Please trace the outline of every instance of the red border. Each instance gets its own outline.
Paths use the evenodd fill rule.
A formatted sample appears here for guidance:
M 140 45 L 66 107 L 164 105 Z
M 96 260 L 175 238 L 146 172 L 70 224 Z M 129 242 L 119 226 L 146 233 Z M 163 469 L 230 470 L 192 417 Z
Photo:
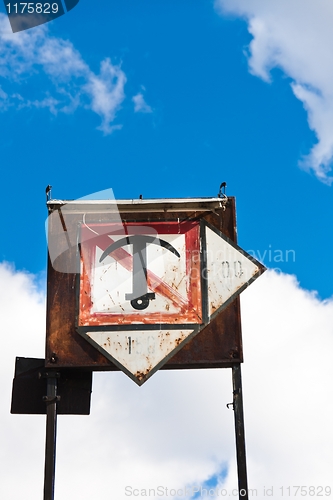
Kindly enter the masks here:
M 120 228 L 118 224 L 97 224 L 81 225 L 81 267 L 79 305 L 78 326 L 97 326 L 143 324 L 190 324 L 202 324 L 202 312 L 200 266 L 200 224 L 196 221 L 179 222 L 174 221 L 162 222 L 137 222 L 124 223 Z M 108 235 L 131 234 L 135 233 L 135 227 L 150 227 L 159 234 L 185 234 L 186 256 L 186 273 L 189 277 L 188 298 L 184 298 L 174 289 L 163 282 L 155 274 L 148 270 L 147 283 L 157 293 L 161 293 L 172 301 L 180 310 L 176 313 L 147 313 L 146 315 L 133 313 L 120 314 L 116 313 L 92 313 L 90 276 L 92 271 L 92 265 L 95 260 L 96 245 L 104 250 L 113 242 Z M 119 248 L 110 254 L 115 258 L 122 261 L 122 265 L 129 270 L 132 270 L 132 256 L 127 253 L 125 249 Z M 100 233 L 92 238 L 92 232 Z

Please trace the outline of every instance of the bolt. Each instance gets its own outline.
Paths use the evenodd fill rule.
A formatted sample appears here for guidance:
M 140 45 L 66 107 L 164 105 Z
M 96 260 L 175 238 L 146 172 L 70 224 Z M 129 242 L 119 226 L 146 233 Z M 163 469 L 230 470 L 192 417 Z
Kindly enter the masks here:
M 53 352 L 51 356 L 50 361 L 52 363 L 56 363 L 57 361 L 57 357 L 56 353 Z

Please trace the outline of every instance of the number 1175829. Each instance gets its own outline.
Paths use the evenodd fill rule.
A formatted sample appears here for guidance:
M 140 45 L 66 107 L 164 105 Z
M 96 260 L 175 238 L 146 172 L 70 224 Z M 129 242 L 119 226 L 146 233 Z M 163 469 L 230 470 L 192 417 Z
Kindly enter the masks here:
M 11 2 L 6 5 L 8 15 L 13 14 L 54 14 L 58 13 L 59 9 L 58 3 L 42 3 L 36 2 L 38 3 L 32 2 L 26 3 L 22 2 L 18 3 L 13 3 Z

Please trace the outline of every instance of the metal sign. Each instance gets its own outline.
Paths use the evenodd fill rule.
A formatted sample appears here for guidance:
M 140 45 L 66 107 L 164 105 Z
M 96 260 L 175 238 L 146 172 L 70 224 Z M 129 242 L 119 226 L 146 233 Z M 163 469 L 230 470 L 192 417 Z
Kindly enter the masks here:
M 222 182 L 218 198 L 183 200 L 91 200 L 83 199 L 72 202 L 50 199 L 50 185 L 46 189 L 48 211 L 48 258 L 46 360 L 31 358 L 16 358 L 11 413 L 46 413 L 46 427 L 44 485 L 44 500 L 52 500 L 54 496 L 57 414 L 89 414 L 92 371 L 121 369 L 140 386 L 158 369 L 232 367 L 233 391 L 233 406 L 236 440 L 239 498 L 247 500 L 248 496 L 241 375 L 242 350 L 239 294 L 265 270 L 264 266 L 236 245 L 235 200 L 221 193 Z
M 49 235 L 62 255 L 56 258 L 55 251 L 49 271 L 46 366 L 87 367 L 94 369 L 121 369 L 140 386 L 161 367 L 171 368 L 226 367 L 242 361 L 242 350 L 238 294 L 264 271 L 265 267 L 235 244 L 235 220 L 234 199 L 229 199 L 226 205 L 219 198 L 188 200 L 138 200 L 110 202 L 65 202 L 53 200 L 48 202 L 50 213 L 58 218 L 49 223 Z
M 47 401 L 45 398 L 47 391 L 47 380 L 49 375 L 48 371 L 45 367 L 45 359 L 16 357 L 15 366 L 15 372 L 12 389 L 11 414 L 47 414 Z M 57 403 L 57 414 L 78 415 L 89 415 L 92 387 L 92 372 L 74 369 L 62 369 L 57 371 L 58 387 L 57 393 L 60 397 Z
M 246 287 L 261 273 L 261 265 L 234 244 L 219 231 L 204 221 L 179 221 L 151 222 L 125 223 L 123 227 L 108 225 L 107 232 L 105 225 L 81 226 L 81 268 L 78 307 L 78 332 L 140 385 L 201 330 L 217 315 Z M 92 230 L 97 236 L 90 240 L 83 234 Z

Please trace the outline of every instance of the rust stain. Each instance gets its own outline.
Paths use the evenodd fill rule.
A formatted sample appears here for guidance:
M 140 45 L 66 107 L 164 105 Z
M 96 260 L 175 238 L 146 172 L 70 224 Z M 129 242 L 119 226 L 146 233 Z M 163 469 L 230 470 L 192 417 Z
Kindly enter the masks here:
M 77 275 L 57 272 L 48 261 L 47 336 L 46 366 L 51 366 L 50 359 L 52 352 L 56 352 L 58 357 L 57 367 L 80 367 L 118 371 L 116 366 L 79 335 L 76 329 L 76 301 L 73 289 L 73 280 Z M 229 367 L 236 357 L 242 361 L 243 356 L 241 335 L 239 297 L 230 305 L 184 347 L 166 363 L 165 368 L 174 369 Z M 217 214 L 211 213 L 198 214 L 205 220 L 220 230 L 236 244 L 235 205 L 234 199 L 230 196 L 228 204 L 222 218 Z M 84 312 L 91 309 L 89 274 L 89 267 L 85 266 L 82 270 L 81 277 L 82 284 L 80 301 Z M 173 219 L 179 217 L 183 223 L 185 216 L 188 220 L 194 217 L 194 212 L 174 212 L 150 214 L 148 219 L 155 223 L 162 221 L 167 217 Z M 82 223 L 82 216 L 78 214 L 71 214 L 71 237 L 76 238 L 78 224 Z M 89 254 L 94 246 L 87 244 L 85 249 L 81 249 L 82 262 L 93 262 Z M 100 213 L 97 219 L 105 226 L 110 224 L 110 214 Z M 194 267 L 195 257 L 188 253 L 188 269 L 197 269 L 200 273 L 199 263 Z M 200 296 L 201 292 L 196 290 L 192 287 L 190 299 L 191 303 L 196 304 L 196 293 Z M 59 240 L 51 221 L 49 228 L 50 237 L 57 241 Z M 146 223 L 148 215 L 143 213 L 136 215 L 141 224 Z M 128 257 L 127 264 L 131 269 L 132 259 L 131 255 L 124 253 L 119 249 L 122 255 L 118 258 Z M 75 265 L 76 255 L 74 251 L 68 255 L 70 264 Z M 121 215 L 124 221 L 133 219 L 133 214 L 123 213 Z M 138 379 L 142 378 L 149 373 L 149 369 L 144 372 L 137 372 Z M 90 216 L 90 223 L 96 223 L 96 213 Z M 164 341 L 168 343 L 171 333 L 165 332 Z M 159 324 L 159 315 L 151 320 Z M 102 320 L 96 317 L 93 324 L 98 324 Z M 107 246 L 113 242 L 106 236 Z M 116 265 L 122 265 L 124 261 L 116 261 Z M 261 274 L 263 270 L 259 266 L 257 273 Z M 184 315 L 178 313 L 179 319 Z M 107 313 L 103 319 L 108 319 Z M 96 242 L 102 237 L 98 236 Z
M 217 306 L 214 304 L 211 304 L 212 313 L 213 312 L 217 309 Z
M 126 315 L 125 310 L 120 303 L 119 306 L 124 314 L 103 312 L 91 313 L 91 287 L 89 277 L 92 271 L 93 254 L 95 246 L 97 246 L 104 250 L 115 241 L 103 233 L 92 240 L 88 240 L 87 247 L 82 253 L 82 261 L 84 271 L 81 278 L 81 290 L 80 297 L 81 309 L 79 317 L 79 322 L 80 326 L 91 326 L 105 323 L 112 324 L 152 323 L 161 321 L 161 314 L 158 312 L 159 318 L 152 312 L 147 319 L 141 314 L 134 314 Z M 168 299 L 177 310 L 177 313 L 168 314 L 163 318 L 164 322 L 175 323 L 179 322 L 179 317 L 182 317 L 182 322 L 201 323 L 202 311 L 200 283 L 190 282 L 188 287 L 188 297 L 184 298 L 174 287 L 180 286 L 173 283 L 171 286 L 149 270 L 147 270 L 147 283 L 150 289 L 156 293 Z M 133 268 L 133 257 L 123 248 L 119 248 L 109 254 L 127 270 L 132 272 Z M 194 226 L 190 231 L 185 232 L 185 238 L 190 248 L 198 246 L 198 226 Z M 192 256 L 191 252 L 186 252 L 186 272 L 198 271 L 200 266 L 200 262 L 195 260 Z M 83 291 L 86 291 L 86 301 L 82 300 Z M 194 276 L 199 273 L 193 272 Z
M 138 380 L 142 380 L 151 370 L 152 368 L 151 364 L 146 370 L 142 371 L 137 371 L 134 375 Z
M 147 282 L 149 287 L 157 293 L 167 298 L 183 312 L 185 312 L 188 307 L 187 301 L 179 294 L 172 289 L 168 284 L 164 282 L 156 275 L 151 271 L 147 269 Z M 119 248 L 109 254 L 127 270 L 131 272 L 133 271 L 133 257 L 124 248 Z M 104 234 L 98 237 L 98 247 L 104 250 L 115 241 Z

